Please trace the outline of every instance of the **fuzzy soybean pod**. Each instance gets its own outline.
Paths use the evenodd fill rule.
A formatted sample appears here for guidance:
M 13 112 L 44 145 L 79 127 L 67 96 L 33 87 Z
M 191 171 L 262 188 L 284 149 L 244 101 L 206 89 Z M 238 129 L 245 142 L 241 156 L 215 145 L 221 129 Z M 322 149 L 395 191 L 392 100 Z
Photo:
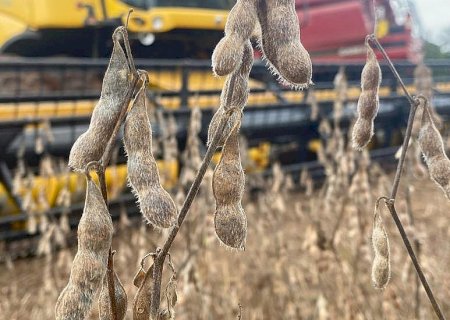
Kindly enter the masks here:
M 222 117 L 226 116 L 226 113 L 234 108 L 242 110 L 246 105 L 249 93 L 249 86 L 248 84 L 250 72 L 253 64 L 253 50 L 250 41 L 246 41 L 244 48 L 244 52 L 241 65 L 233 74 L 228 76 L 224 84 L 220 99 L 221 104 L 211 120 L 208 130 L 208 134 L 207 145 L 209 146 L 216 132 Z M 241 115 L 237 112 L 233 112 L 223 132 L 218 146 L 223 146 L 232 129 L 241 118 Z M 229 94 L 228 89 L 230 85 L 232 76 L 234 77 L 233 90 L 230 101 L 226 101 Z
M 111 304 L 108 287 L 108 274 L 106 273 L 103 279 L 101 291 L 100 292 L 98 304 L 99 304 L 99 320 L 112 320 L 113 318 L 111 312 Z M 114 271 L 115 302 L 116 312 L 116 320 L 123 320 L 126 314 L 127 308 L 127 296 L 125 291 L 120 280 Z
M 241 250 L 245 248 L 245 244 L 247 232 L 247 221 L 246 216 L 241 204 L 245 183 L 245 177 L 241 162 L 239 151 L 239 141 L 238 126 L 236 126 L 226 141 L 222 154 L 221 159 L 214 172 L 212 181 L 213 193 L 216 203 L 215 219 L 214 220 L 216 234 L 221 242 L 230 247 Z
M 127 156 L 128 180 L 131 187 L 138 200 L 140 210 L 145 219 L 155 227 L 164 228 L 168 228 L 176 223 L 177 214 L 177 210 L 174 202 L 166 190 L 161 186 L 159 174 L 155 159 L 152 153 L 152 135 L 151 126 L 147 112 L 145 100 L 145 84 L 137 94 L 132 107 L 127 116 L 124 126 L 124 143 Z
M 374 52 L 368 43 L 366 43 L 367 51 L 367 59 L 361 75 L 361 85 L 362 91 L 358 100 L 357 108 L 358 116 L 353 128 L 352 135 L 352 144 L 354 149 L 361 150 L 369 143 L 374 133 L 374 120 L 377 114 L 379 107 L 379 98 L 378 93 L 382 75 L 381 74 L 381 70 Z
M 301 89 L 310 85 L 312 76 L 312 64 L 309 54 L 300 41 L 300 30 L 298 18 L 295 8 L 295 0 L 268 0 L 266 1 L 259 1 L 257 10 L 259 22 L 261 27 L 261 39 L 259 39 L 259 46 L 262 52 L 263 56 L 267 61 L 270 70 L 279 77 L 279 81 L 296 89 Z
M 92 306 L 93 300 L 95 293 L 99 288 L 106 273 L 109 250 L 111 245 L 113 230 L 112 221 L 107 208 L 100 191 L 96 184 L 88 176 L 86 199 L 83 214 L 78 227 L 78 250 L 73 262 L 69 281 L 67 285 L 60 294 L 56 303 L 55 312 L 57 320 L 80 320 L 85 319 Z
M 371 237 L 374 254 L 374 258 L 372 266 L 372 281 L 374 286 L 379 289 L 384 289 L 389 281 L 390 277 L 390 255 L 389 242 L 386 230 L 384 228 L 383 223 L 378 211 L 378 203 L 374 215 L 372 238 Z
M 131 87 L 131 75 L 129 63 L 119 41 L 122 37 L 119 27 L 114 33 L 112 38 L 114 45 L 109 64 L 103 79 L 102 89 L 100 98 L 93 111 L 88 130 L 78 137 L 71 149 L 69 157 L 69 167 L 76 171 L 83 171 L 86 165 L 92 161 L 99 161 L 103 154 L 114 129 L 124 103 L 124 99 Z
M 238 0 L 230 12 L 225 27 L 225 35 L 219 42 L 213 52 L 212 59 L 212 64 L 213 72 L 219 76 L 225 76 L 235 71 L 241 63 L 243 55 L 243 48 L 244 46 L 251 36 L 257 22 L 256 5 L 256 0 Z
M 450 199 L 450 161 L 445 152 L 443 141 L 441 136 L 438 130 L 434 124 L 428 106 L 425 104 L 422 116 L 421 128 L 419 132 L 418 142 L 429 170 L 430 177 L 444 192 L 448 199 Z

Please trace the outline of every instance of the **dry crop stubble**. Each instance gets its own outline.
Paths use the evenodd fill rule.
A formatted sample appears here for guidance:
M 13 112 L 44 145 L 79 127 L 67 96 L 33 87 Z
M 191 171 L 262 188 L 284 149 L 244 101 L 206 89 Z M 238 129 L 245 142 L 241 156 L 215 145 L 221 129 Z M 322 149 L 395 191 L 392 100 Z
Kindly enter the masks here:
M 323 192 L 307 187 L 308 195 L 300 190 L 287 191 L 284 176 L 271 181 L 261 175 L 248 174 L 253 183 L 247 185 L 242 204 L 248 216 L 248 236 L 245 253 L 239 254 L 217 245 L 212 216 L 214 209 L 213 197 L 206 182 L 193 204 L 192 211 L 185 223 L 182 241 L 177 241 L 171 249 L 172 260 L 177 262 L 179 296 L 176 311 L 176 320 L 236 319 L 239 303 L 243 305 L 242 319 L 282 319 L 315 318 L 319 308 L 332 319 L 366 318 L 381 319 L 413 319 L 414 281 L 404 279 L 398 275 L 407 258 L 395 233 L 394 226 L 385 219 L 386 229 L 390 236 L 392 267 L 392 278 L 383 294 L 372 288 L 370 267 L 372 258 L 369 234 L 373 211 L 365 202 L 359 215 L 366 223 L 368 232 L 359 233 L 354 206 L 357 198 L 367 199 L 361 188 L 355 188 L 351 193 L 345 186 L 332 202 L 340 204 L 346 192 L 353 195 L 335 239 L 337 254 L 342 260 L 345 273 L 323 244 L 337 218 L 336 207 L 326 209 L 323 205 Z M 426 200 L 436 195 L 434 182 L 413 180 L 411 184 L 415 187 L 412 197 L 413 207 L 416 214 L 416 227 L 422 236 L 424 265 L 433 275 L 437 293 L 445 299 L 450 296 L 446 262 L 450 256 L 447 244 L 448 234 L 448 222 L 444 196 L 431 202 Z M 14 261 L 14 271 L 7 271 L 6 265 L 0 265 L 1 309 L 0 319 L 10 320 L 55 318 L 47 311 L 53 309 L 56 297 L 46 296 L 41 300 L 44 280 L 41 273 L 47 262 L 43 258 Z M 132 285 L 140 260 L 151 246 L 155 246 L 165 238 L 139 218 L 129 227 L 118 227 L 114 245 L 118 252 L 115 268 L 129 296 L 134 296 L 136 289 Z M 385 193 L 387 175 L 374 162 L 366 168 L 369 177 L 371 200 Z M 59 265 L 51 264 L 60 290 L 66 283 L 72 260 L 70 250 L 64 249 Z M 287 204 L 283 212 L 272 210 L 267 196 L 274 193 Z M 432 319 L 432 310 L 423 302 L 421 309 L 422 319 Z M 312 180 L 303 170 L 303 183 L 311 187 Z M 311 217 L 321 222 L 322 233 L 312 221 Z M 450 305 L 443 300 L 444 312 L 450 311 Z M 358 234 L 366 241 L 362 245 L 356 241 Z M 95 309 L 87 319 L 98 319 Z M 125 319 L 132 319 L 131 306 Z M 302 207 L 294 213 L 292 207 Z

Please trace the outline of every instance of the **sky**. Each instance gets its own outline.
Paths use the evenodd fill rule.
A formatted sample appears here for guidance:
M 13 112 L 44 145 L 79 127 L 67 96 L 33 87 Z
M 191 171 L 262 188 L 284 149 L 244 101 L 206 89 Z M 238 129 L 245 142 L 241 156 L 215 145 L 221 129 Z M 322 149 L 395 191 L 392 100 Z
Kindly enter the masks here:
M 445 28 L 450 28 L 450 0 L 413 0 L 415 3 L 417 12 L 421 19 L 422 24 L 425 32 L 425 37 L 432 42 L 439 44 L 439 37 L 443 32 Z

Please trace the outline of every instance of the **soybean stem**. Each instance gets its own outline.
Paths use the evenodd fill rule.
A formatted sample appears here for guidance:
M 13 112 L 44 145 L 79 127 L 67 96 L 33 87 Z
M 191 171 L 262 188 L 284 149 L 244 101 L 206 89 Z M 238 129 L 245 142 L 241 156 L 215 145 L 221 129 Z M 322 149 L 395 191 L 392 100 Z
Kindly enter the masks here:
M 416 273 L 415 278 L 415 316 L 416 320 L 420 320 L 420 280 Z M 409 219 L 411 226 L 414 227 L 415 221 L 412 208 L 411 197 L 411 191 L 408 185 L 405 189 L 406 193 L 406 209 Z M 416 252 L 417 258 L 420 264 L 420 242 L 416 237 L 414 240 L 414 248 Z M 407 170 L 407 174 L 408 181 L 411 174 L 411 170 Z
M 399 218 L 395 208 L 395 199 L 391 199 L 385 202 L 397 227 L 400 233 L 402 239 L 407 250 L 411 260 L 416 270 L 417 275 L 418 275 L 436 314 L 438 319 L 442 320 L 446 319 L 442 312 L 438 303 L 435 298 L 432 290 L 424 274 L 413 249 L 404 229 L 402 224 Z
M 417 103 L 411 104 L 405 136 L 403 141 L 401 153 L 396 172 L 391 192 L 390 198 L 395 200 L 397 193 L 401 177 L 403 170 L 405 159 L 411 136 L 413 124 L 417 107 Z
M 217 148 L 226 125 L 232 113 L 237 111 L 233 109 L 223 115 L 226 115 L 221 118 L 218 127 L 205 155 L 195 178 L 189 190 L 185 200 L 179 213 L 176 225 L 172 227 L 171 231 L 162 248 L 157 254 L 154 263 L 152 292 L 151 299 L 151 319 L 157 319 L 160 305 L 160 296 L 162 276 L 163 266 L 166 256 L 182 224 L 185 219 L 194 200 L 197 194 L 206 171 L 209 166 L 214 153 Z M 232 98 L 236 76 L 233 74 L 230 79 L 226 99 L 226 105 L 228 105 Z M 151 281 L 151 278 L 147 272 L 144 281 Z
M 371 41 L 375 44 L 382 54 L 384 58 L 387 62 L 390 69 L 399 83 L 406 97 L 410 103 L 411 104 L 415 104 L 416 102 L 412 95 L 409 93 L 402 79 L 398 73 L 392 62 L 383 47 L 374 34 L 373 34 L 369 36 L 370 41 Z
M 410 108 L 408 122 L 402 146 L 402 152 L 397 167 L 391 192 L 390 199 L 385 202 L 395 223 L 412 262 L 430 301 L 430 302 L 439 320 L 444 320 L 445 318 L 436 299 L 419 263 L 413 248 L 395 209 L 395 201 L 401 176 L 402 174 L 409 142 L 411 137 L 412 129 L 416 111 L 419 104 L 419 99 L 412 96 L 408 91 L 396 69 L 389 57 L 382 46 L 373 34 L 368 37 L 378 48 L 387 62 L 389 67 L 397 80 L 400 84 L 410 104 Z M 422 96 L 419 97 L 423 99 L 427 99 Z

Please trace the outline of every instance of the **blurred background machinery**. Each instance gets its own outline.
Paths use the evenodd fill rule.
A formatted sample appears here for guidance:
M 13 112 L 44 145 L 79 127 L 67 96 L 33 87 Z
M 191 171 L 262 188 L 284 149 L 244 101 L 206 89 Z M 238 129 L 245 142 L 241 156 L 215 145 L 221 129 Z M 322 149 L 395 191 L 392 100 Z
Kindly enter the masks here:
M 78 57 L 108 57 L 112 45 L 110 37 L 112 30 L 117 26 L 124 23 L 129 7 L 134 7 L 134 12 L 129 22 L 129 29 L 132 36 L 133 51 L 136 57 L 151 58 L 186 58 L 209 59 L 213 49 L 221 37 L 228 11 L 234 3 L 232 0 L 67 0 L 5 0 L 0 3 L 0 52 L 8 54 L 33 57 L 60 55 Z M 302 29 L 302 41 L 316 62 L 335 60 L 360 60 L 364 57 L 363 38 L 374 30 L 373 17 L 377 14 L 378 24 L 375 30 L 391 57 L 397 59 L 416 60 L 421 46 L 411 35 L 411 29 L 408 17 L 404 16 L 400 24 L 388 0 L 376 0 L 376 13 L 373 12 L 373 2 L 369 0 L 296 0 L 296 6 Z

